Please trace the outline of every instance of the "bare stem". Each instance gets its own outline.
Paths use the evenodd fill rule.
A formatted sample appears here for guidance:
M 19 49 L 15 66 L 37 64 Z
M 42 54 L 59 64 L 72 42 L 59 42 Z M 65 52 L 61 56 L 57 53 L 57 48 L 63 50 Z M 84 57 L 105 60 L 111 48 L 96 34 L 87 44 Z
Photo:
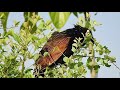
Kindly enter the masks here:
M 89 42 L 89 54 L 90 58 L 92 61 L 92 65 L 91 74 L 91 78 L 96 78 L 97 76 L 96 70 L 94 69 L 95 63 L 96 65 L 95 59 L 94 55 L 95 57 L 94 53 L 93 44 L 92 42 Z
M 21 74 L 21 78 L 25 77 L 24 76 L 25 65 L 24 64 L 26 60 L 26 55 L 24 50 L 24 53 L 22 63 L 22 67 Z
M 24 76 L 24 68 L 25 70 L 24 63 L 26 61 L 23 60 L 21 73 L 21 78 L 25 77 Z
M 89 56 L 91 60 L 92 64 L 91 74 L 91 78 L 96 78 L 97 77 L 97 73 L 94 67 L 96 63 L 95 60 L 95 55 L 93 47 L 93 44 L 90 40 L 89 45 Z M 90 17 L 87 17 L 86 13 L 87 14 L 88 13 L 89 15 L 89 12 L 84 12 L 85 20 L 86 21 L 90 21 Z

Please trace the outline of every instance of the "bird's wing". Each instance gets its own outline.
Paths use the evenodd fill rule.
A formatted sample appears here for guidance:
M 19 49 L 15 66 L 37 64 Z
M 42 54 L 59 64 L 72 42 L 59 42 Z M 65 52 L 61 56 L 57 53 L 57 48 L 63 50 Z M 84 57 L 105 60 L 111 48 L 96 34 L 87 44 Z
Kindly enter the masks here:
M 44 46 L 42 50 L 49 52 L 48 53 L 48 55 L 44 56 L 43 55 L 40 59 L 39 57 L 37 64 L 41 65 L 42 70 L 44 67 L 45 69 L 45 67 L 50 65 L 57 61 L 60 57 L 61 56 L 62 56 L 64 51 L 66 50 L 70 40 L 70 37 L 68 37 L 64 35 L 58 35 L 60 36 L 53 37 L 52 36 L 50 40 L 48 40 L 48 41 Z

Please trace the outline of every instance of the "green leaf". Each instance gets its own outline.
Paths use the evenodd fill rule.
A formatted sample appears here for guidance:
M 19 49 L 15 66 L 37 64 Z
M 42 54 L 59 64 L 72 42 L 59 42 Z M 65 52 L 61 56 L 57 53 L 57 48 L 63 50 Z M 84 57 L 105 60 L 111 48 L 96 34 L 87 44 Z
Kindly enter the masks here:
M 72 40 L 76 43 L 78 42 L 76 39 Z
M 105 53 L 108 54 L 110 54 L 111 51 L 107 48 L 109 47 L 104 46 L 103 48 L 105 49 Z
M 109 56 L 108 55 L 104 55 L 105 60 L 106 59 L 109 59 Z
M 36 60 L 37 60 L 40 55 L 41 54 L 38 53 L 34 54 L 34 55 L 33 59 Z
M 9 35 L 13 37 L 15 41 L 17 41 L 19 43 L 22 41 L 19 35 L 14 33 L 14 30 L 12 29 L 8 31 L 6 35 Z
M 98 44 L 96 48 L 96 52 L 99 52 L 100 55 L 102 55 L 104 51 L 102 45 Z
M 34 40 L 39 40 L 39 37 L 33 35 L 32 38 Z
M 57 29 L 59 29 L 63 27 L 67 21 L 70 15 L 70 12 L 49 12 L 50 17 L 54 25 Z
M 39 30 L 44 28 L 45 23 L 44 20 L 40 20 L 39 23 L 38 28 Z
M 100 52 L 99 50 L 99 54 L 102 55 L 103 53 L 102 49 Z
M 79 12 L 79 14 L 85 13 L 83 12 Z
M 104 65 L 104 59 L 100 58 L 99 62 L 103 65 Z
M 117 59 L 114 57 L 110 57 L 110 61 L 113 62 L 117 62 L 115 60 Z
M 6 36 L 9 35 L 11 35 L 11 37 L 14 33 L 14 31 L 15 30 L 11 29 L 7 32 Z
M 86 67 L 87 65 L 88 69 L 91 69 L 92 67 L 91 62 L 92 64 L 92 60 L 89 58 L 88 58 L 86 63 Z
M 38 12 L 24 12 L 24 17 L 25 21 L 28 21 L 31 17 L 32 19 L 32 15 L 35 19 L 35 15 L 38 15 Z M 36 14 L 33 14 L 34 13 Z
M 95 65 L 94 68 L 96 70 L 97 70 L 101 67 L 99 65 Z
M 83 62 L 78 62 L 78 67 L 82 66 L 83 64 Z
M 89 28 L 91 24 L 90 25 L 90 21 L 86 21 L 85 27 L 88 28 Z
M 63 70 L 64 69 L 60 68 L 57 70 L 62 74 L 63 74 Z
M 81 27 L 85 27 L 85 20 L 83 16 L 82 16 L 78 18 L 79 22 L 78 20 L 78 25 L 83 26 Z
M 0 49 L 2 49 L 2 45 L 0 45 Z
M 49 54 L 49 52 L 44 52 L 44 56 L 48 56 Z
M 18 35 L 14 33 L 13 36 L 14 40 L 18 42 L 19 43 L 22 41 L 19 35 Z
M 29 72 L 34 69 L 28 69 L 24 72 L 27 73 Z
M 78 19 L 78 12 L 73 12 L 73 13 Z
M 28 12 L 24 12 L 24 16 L 25 22 L 29 22 L 29 24 L 32 28 L 32 30 L 30 31 L 32 34 L 37 30 L 36 21 L 37 23 L 37 18 L 35 18 L 35 14 L 36 15 L 38 15 L 38 11 L 37 13 L 36 11 L 34 15 L 33 13 L 35 12 Z M 34 18 L 32 18 L 33 16 Z M 21 27 L 22 29 L 22 26 Z
M 72 46 L 78 47 L 76 43 L 73 43 Z
M 15 26 L 18 26 L 20 22 L 21 21 L 17 21 L 15 20 L 14 22 Z
M 75 52 L 76 52 L 76 51 L 75 47 L 72 47 L 72 51 Z
M 109 67 L 112 66 L 107 63 L 104 63 L 106 67 Z
M 68 57 L 64 57 L 63 60 L 65 62 L 68 64 L 69 62 L 69 58 Z
M 2 14 L 1 20 L 3 27 L 4 32 L 6 35 L 7 29 L 6 31 L 8 17 L 9 16 L 9 12 L 0 12 L 0 17 Z
M 69 67 L 70 69 L 74 69 L 74 66 L 77 64 L 73 63 L 70 63 Z

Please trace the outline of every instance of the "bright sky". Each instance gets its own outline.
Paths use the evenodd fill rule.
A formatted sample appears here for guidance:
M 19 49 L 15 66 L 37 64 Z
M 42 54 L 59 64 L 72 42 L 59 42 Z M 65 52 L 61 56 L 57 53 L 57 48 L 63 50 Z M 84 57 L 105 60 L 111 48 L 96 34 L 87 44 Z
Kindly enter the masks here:
M 117 60 L 116 64 L 119 68 L 120 66 L 120 50 L 119 46 L 120 42 L 120 14 L 119 12 L 98 12 L 98 13 L 95 17 L 93 13 L 91 13 L 91 18 L 103 24 L 104 25 L 96 27 L 96 32 L 93 33 L 94 37 L 103 45 L 105 45 L 112 51 L 111 54 L 111 55 L 116 57 L 116 62 Z M 102 67 L 100 69 L 98 74 L 98 78 L 120 78 L 120 73 L 118 72 L 120 72 L 113 64 L 110 68 Z M 13 24 L 13 22 L 14 20 L 21 21 L 20 23 L 22 23 L 24 21 L 23 16 L 21 12 L 12 12 L 9 17 L 7 27 L 11 27 Z M 75 16 L 71 15 L 69 19 L 65 25 L 62 29 L 63 30 L 70 28 L 72 28 L 75 23 L 77 22 L 77 18 Z M 51 18 L 48 16 L 48 12 L 40 12 L 39 15 L 45 19 L 43 20 L 47 20 Z M 27 62 L 27 65 L 29 66 L 34 62 Z M 90 77 L 90 74 L 87 74 L 87 77 Z M 16 28 L 16 30 L 19 30 L 19 28 Z M 1 32 L 2 32 L 1 28 L 0 31 Z

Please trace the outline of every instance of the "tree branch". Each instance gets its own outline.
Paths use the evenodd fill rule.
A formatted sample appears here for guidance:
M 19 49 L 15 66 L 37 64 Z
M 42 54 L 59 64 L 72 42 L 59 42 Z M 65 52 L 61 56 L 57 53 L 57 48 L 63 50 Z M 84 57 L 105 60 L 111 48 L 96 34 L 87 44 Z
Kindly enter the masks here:
M 93 46 L 94 45 L 90 40 L 89 45 L 89 56 L 92 62 L 91 77 L 92 78 L 96 78 L 97 77 L 97 73 L 94 67 L 96 63 L 95 60 L 95 56 Z M 86 23 L 88 21 L 90 21 L 90 17 L 87 16 L 87 13 L 89 16 L 89 12 L 84 12 L 85 19 Z M 92 34 L 92 31 L 91 32 Z

